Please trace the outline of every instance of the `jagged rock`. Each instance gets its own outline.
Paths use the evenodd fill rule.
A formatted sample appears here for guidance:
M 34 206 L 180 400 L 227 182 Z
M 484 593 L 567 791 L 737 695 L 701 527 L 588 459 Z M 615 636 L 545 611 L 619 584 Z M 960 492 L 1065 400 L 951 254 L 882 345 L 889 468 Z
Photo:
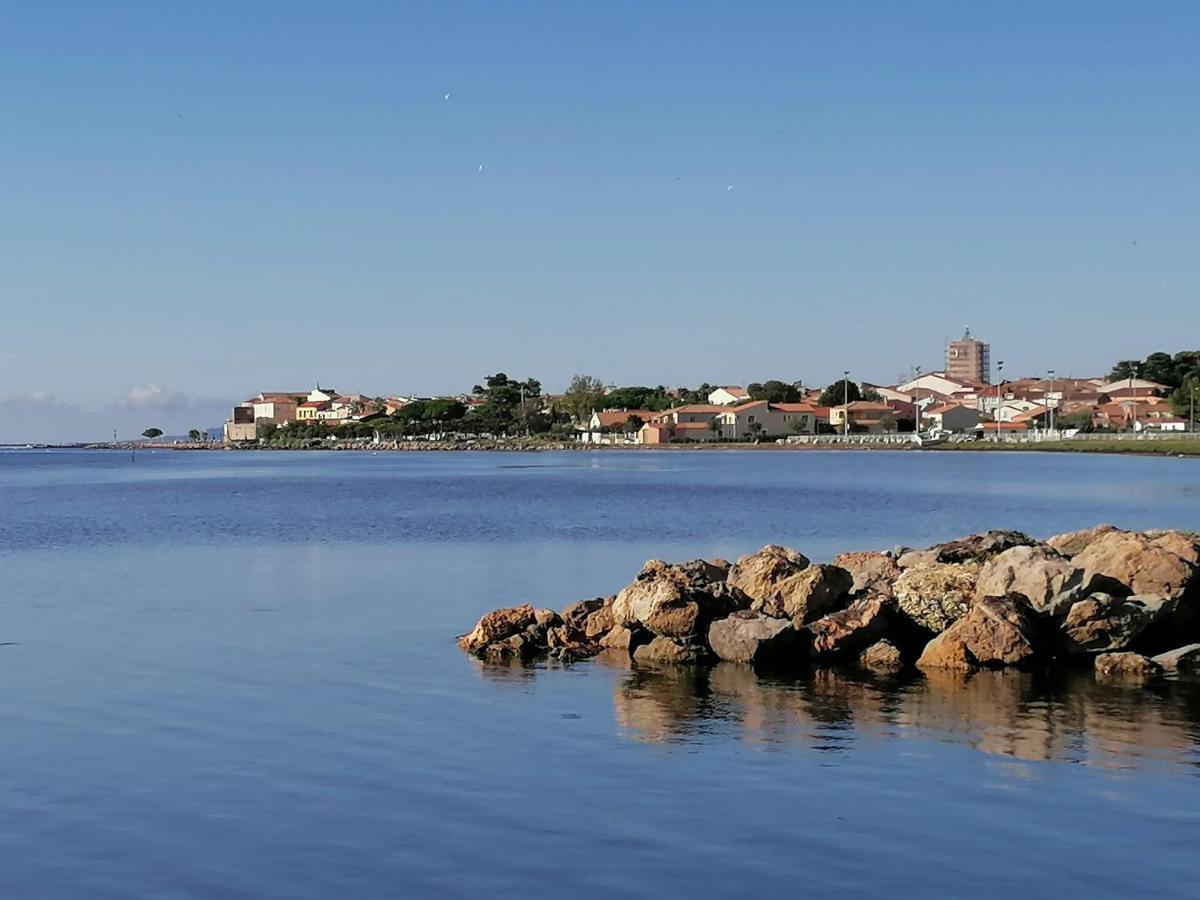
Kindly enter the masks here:
M 597 598 L 580 600 L 562 609 L 561 617 L 564 622 L 573 628 L 581 629 L 586 619 L 594 612 L 602 608 L 605 603 L 605 598 Z
M 464 650 L 471 653 L 479 653 L 490 643 L 502 640 L 519 633 L 529 626 L 536 624 L 535 610 L 530 604 L 494 610 L 484 615 L 471 632 L 458 638 L 458 644 Z
M 855 595 L 881 595 L 889 598 L 893 596 L 893 584 L 902 572 L 894 559 L 882 553 L 873 551 L 842 553 L 833 559 L 833 564 L 849 572 L 852 578 L 851 593 Z
M 1065 614 L 1073 602 L 1081 598 L 1083 572 L 1070 561 L 1053 550 L 1043 546 L 1018 546 L 1002 552 L 986 563 L 980 573 L 975 592 L 975 598 L 1007 596 L 1014 593 L 1023 596 L 1036 612 L 1054 616 Z
M 1129 646 L 1151 623 L 1173 611 L 1177 601 L 1162 597 L 1133 597 L 1123 598 L 1101 593 L 1095 593 L 1072 605 L 1061 627 L 1071 652 L 1108 652 L 1121 650 Z
M 1128 652 L 1114 652 L 1099 654 L 1095 660 L 1095 675 L 1098 680 L 1119 680 L 1142 681 L 1159 676 L 1163 671 L 1163 667 L 1151 659 L 1136 653 Z
M 810 566 L 780 583 L 776 592 L 761 600 L 751 600 L 750 609 L 772 617 L 789 618 L 799 627 L 826 612 L 837 608 L 848 596 L 852 583 L 851 574 L 838 567 L 824 564 Z
M 1115 531 L 1100 535 L 1073 558 L 1074 564 L 1083 570 L 1083 581 L 1087 593 L 1103 592 L 1118 595 L 1158 595 L 1175 598 L 1182 597 L 1196 577 L 1196 566 L 1175 552 L 1183 549 L 1177 536 L 1149 537 L 1141 533 Z
M 612 629 L 616 623 L 612 611 L 613 598 L 606 598 L 605 604 L 590 613 L 583 622 L 582 629 L 589 638 L 598 638 Z
M 1157 655 L 1153 657 L 1153 661 L 1159 665 L 1165 670 L 1185 673 L 1200 672 L 1200 643 L 1194 643 Z
M 597 654 L 602 648 L 599 641 L 589 638 L 580 630 L 569 625 L 565 624 L 560 626 L 549 629 L 546 634 L 546 649 L 554 656 L 562 660 L 586 659 Z
M 625 650 L 630 652 L 640 644 L 648 642 L 649 638 L 643 630 L 634 630 L 622 625 L 616 625 L 600 639 L 600 643 L 603 648 Z
M 1109 533 L 1121 531 L 1115 525 L 1107 524 L 1102 524 L 1094 527 L 1060 534 L 1051 537 L 1045 542 L 1049 547 L 1064 556 L 1070 558 L 1075 556 L 1098 538 Z
M 720 659 L 731 662 L 758 664 L 779 664 L 802 659 L 804 647 L 801 633 L 796 630 L 789 619 L 773 618 L 752 611 L 738 611 L 725 618 L 716 620 L 709 626 L 708 641 L 712 650 Z
M 899 555 L 896 560 L 897 565 L 901 570 L 934 564 L 938 562 L 936 549 L 916 550 L 909 549 Z
M 902 557 L 899 562 L 902 568 L 908 568 L 928 562 L 947 563 L 982 563 L 1007 550 L 1017 546 L 1031 546 L 1037 544 L 1036 540 L 1018 531 L 1004 530 L 992 530 L 933 546 L 925 551 L 915 551 Z
M 885 632 L 887 627 L 887 611 L 891 602 L 881 593 L 860 598 L 845 609 L 825 616 L 809 624 L 806 629 L 812 634 L 813 651 L 819 656 L 849 655 L 858 652 L 873 642 Z
M 920 668 L 945 668 L 967 670 L 982 667 L 1018 666 L 1032 661 L 1036 655 L 1035 639 L 1036 627 L 1032 613 L 1024 599 L 1019 597 L 999 598 L 988 597 L 978 600 L 966 614 L 928 644 L 917 663 Z
M 562 624 L 562 619 L 556 611 L 552 609 L 535 609 L 534 614 L 535 625 L 543 629 L 547 629 Z
M 900 651 L 886 639 L 882 639 L 873 644 L 861 653 L 858 658 L 859 667 L 878 673 L 889 673 L 898 671 L 903 668 L 903 661 Z
M 617 594 L 611 609 L 614 624 L 630 626 L 639 624 L 664 637 L 681 638 L 703 635 L 710 621 L 747 606 L 750 599 L 725 581 L 726 570 L 718 565 L 700 560 L 675 566 L 654 559 L 647 563 L 635 581 Z
M 1174 554 L 1193 566 L 1200 566 L 1200 543 L 1195 535 L 1177 531 L 1163 531 L 1161 532 L 1146 532 L 1153 544 Z
M 810 564 L 808 558 L 795 550 L 777 545 L 767 545 L 757 552 L 740 557 L 728 572 L 728 583 L 745 594 L 760 609 L 781 609 L 790 584 L 790 580 L 808 568 Z
M 656 636 L 651 641 L 636 648 L 633 652 L 634 661 L 641 664 L 693 664 L 703 661 L 707 655 L 703 647 L 691 642 L 680 642 L 664 636 Z
M 978 567 L 960 564 L 927 563 L 914 566 L 905 570 L 893 585 L 897 606 L 902 615 L 927 631 L 939 634 L 968 611 L 972 602 L 979 573 Z

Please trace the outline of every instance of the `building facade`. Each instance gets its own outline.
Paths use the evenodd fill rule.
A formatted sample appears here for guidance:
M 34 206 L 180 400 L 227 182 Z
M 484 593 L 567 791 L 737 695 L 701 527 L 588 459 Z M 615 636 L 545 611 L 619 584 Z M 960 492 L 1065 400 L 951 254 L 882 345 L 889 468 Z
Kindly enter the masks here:
M 948 379 L 990 384 L 990 348 L 988 344 L 973 338 L 967 328 L 962 338 L 947 343 L 945 374 Z

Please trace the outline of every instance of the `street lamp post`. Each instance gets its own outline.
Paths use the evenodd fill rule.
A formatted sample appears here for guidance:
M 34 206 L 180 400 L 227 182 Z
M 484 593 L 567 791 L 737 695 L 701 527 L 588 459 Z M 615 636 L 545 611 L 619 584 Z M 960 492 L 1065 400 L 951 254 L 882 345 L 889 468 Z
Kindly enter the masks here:
M 921 418 L 921 410 L 919 404 L 919 383 L 915 383 L 914 386 L 913 403 L 914 409 L 914 438 L 919 441 Z M 922 366 L 915 366 L 916 380 L 918 382 L 922 372 Z
M 849 420 L 848 404 L 849 370 L 844 370 L 843 375 L 844 396 L 843 413 L 843 436 L 848 438 Z
M 1048 431 L 1053 432 L 1054 427 L 1055 409 L 1056 411 L 1058 401 L 1052 396 L 1049 397 L 1050 404 L 1048 404 Z M 1052 369 L 1048 372 L 1050 380 L 1050 394 L 1054 395 L 1055 379 L 1056 371 Z
M 1001 404 L 1001 393 L 1003 380 L 1002 373 L 1004 365 L 1004 361 L 997 361 L 997 380 L 996 403 L 994 414 L 994 418 L 996 429 L 996 439 L 999 443 L 1001 434 L 999 413 Z
M 1189 399 L 1190 397 L 1189 408 L 1189 433 L 1195 433 L 1195 404 L 1196 384 L 1194 381 L 1190 387 Z

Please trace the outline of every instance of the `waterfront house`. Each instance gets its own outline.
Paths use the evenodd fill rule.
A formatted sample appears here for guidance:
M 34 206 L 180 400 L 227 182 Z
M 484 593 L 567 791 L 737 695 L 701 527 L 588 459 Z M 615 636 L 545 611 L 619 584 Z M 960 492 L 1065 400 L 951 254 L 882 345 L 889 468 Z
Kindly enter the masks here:
M 947 431 L 957 433 L 967 432 L 975 428 L 980 423 L 980 414 L 978 409 L 958 403 L 939 403 L 924 410 L 922 416 L 922 428 Z
M 613 443 L 631 439 L 638 434 L 639 429 L 629 430 L 628 425 L 630 417 L 636 417 L 644 424 L 650 422 L 655 412 L 642 409 L 621 409 L 615 410 L 594 411 L 587 423 L 578 427 L 578 439 L 585 443 Z
M 743 388 L 739 386 L 721 386 L 712 391 L 708 396 L 708 404 L 724 406 L 740 404 L 751 400 L 750 394 Z
M 861 401 L 830 407 L 830 425 L 839 432 L 845 429 L 848 418 L 850 432 L 877 434 L 896 432 L 896 416 L 889 404 L 872 401 Z

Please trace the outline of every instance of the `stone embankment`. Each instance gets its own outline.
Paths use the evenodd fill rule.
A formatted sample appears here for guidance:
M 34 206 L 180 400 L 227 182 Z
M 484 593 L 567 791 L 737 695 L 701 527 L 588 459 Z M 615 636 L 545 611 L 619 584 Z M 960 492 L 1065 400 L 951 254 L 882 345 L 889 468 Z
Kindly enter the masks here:
M 650 560 L 632 582 L 613 596 L 579 601 L 560 611 L 521 605 L 491 611 L 457 642 L 466 652 L 491 660 L 530 659 L 544 655 L 571 662 L 606 652 L 628 654 L 636 665 L 704 664 L 721 660 L 780 670 L 845 664 L 883 674 L 914 667 L 922 671 L 1091 666 L 1099 679 L 1139 683 L 1200 671 L 1200 538 L 1177 531 L 1133 532 L 1106 525 L 1039 540 L 1015 531 L 990 531 L 924 549 L 843 553 L 830 564 L 816 564 L 794 549 L 771 545 L 736 561 L 696 560 L 679 564 Z

